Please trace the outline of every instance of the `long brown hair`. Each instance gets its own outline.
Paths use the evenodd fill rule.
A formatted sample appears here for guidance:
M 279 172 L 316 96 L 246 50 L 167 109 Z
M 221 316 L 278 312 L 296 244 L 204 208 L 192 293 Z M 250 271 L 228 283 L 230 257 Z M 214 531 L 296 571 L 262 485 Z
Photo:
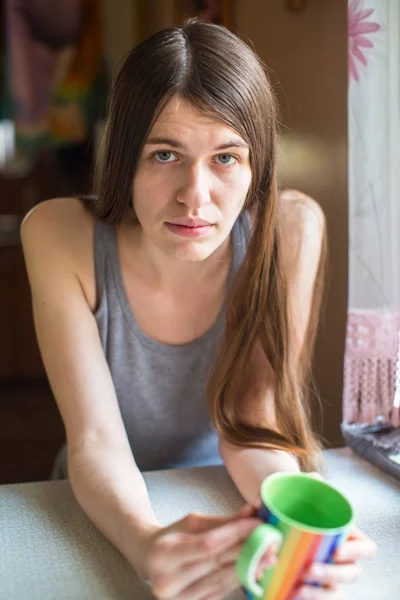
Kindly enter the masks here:
M 300 362 L 292 357 L 286 281 L 281 257 L 280 224 L 276 176 L 276 141 L 277 119 L 276 101 L 263 64 L 249 46 L 224 27 L 191 19 L 181 27 L 169 28 L 157 32 L 134 48 L 126 57 L 120 68 L 109 100 L 107 126 L 95 175 L 95 200 L 92 211 L 98 217 L 118 224 L 132 209 L 132 183 L 145 140 L 155 120 L 170 97 L 176 94 L 233 128 L 249 144 L 252 173 L 252 180 L 244 208 L 254 215 L 254 226 L 246 257 L 229 292 L 225 333 L 208 384 L 208 399 L 210 415 L 218 433 L 229 442 L 241 446 L 283 449 L 296 454 L 305 469 L 313 468 L 313 459 L 318 449 L 318 444 L 312 432 L 304 394 L 310 353 L 315 335 L 315 319 L 310 327 Z M 275 375 L 276 382 L 275 397 L 277 431 L 263 427 L 253 427 L 241 421 L 234 391 L 257 341 L 259 341 Z M 313 304 L 319 304 L 317 292 Z

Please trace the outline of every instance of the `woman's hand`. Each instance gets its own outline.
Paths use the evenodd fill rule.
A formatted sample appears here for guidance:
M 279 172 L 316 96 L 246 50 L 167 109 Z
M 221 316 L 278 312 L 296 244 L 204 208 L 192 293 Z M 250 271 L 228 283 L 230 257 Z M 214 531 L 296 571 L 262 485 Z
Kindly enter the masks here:
M 323 588 L 304 585 L 299 589 L 296 600 L 341 600 L 343 596 L 340 588 L 341 584 L 354 582 L 359 577 L 361 570 L 355 561 L 372 558 L 376 555 L 376 544 L 360 530 L 354 527 L 351 531 L 349 537 L 336 552 L 334 556 L 334 564 L 325 564 L 317 563 L 313 564 L 305 576 L 305 580 L 311 580 L 323 584 Z
M 230 517 L 213 517 L 197 514 L 192 514 L 170 526 L 152 533 L 146 543 L 147 549 L 147 571 L 154 594 L 158 600 L 220 600 L 239 586 L 235 566 L 242 544 L 250 534 L 262 521 L 254 517 L 254 507 L 246 505 L 237 513 Z

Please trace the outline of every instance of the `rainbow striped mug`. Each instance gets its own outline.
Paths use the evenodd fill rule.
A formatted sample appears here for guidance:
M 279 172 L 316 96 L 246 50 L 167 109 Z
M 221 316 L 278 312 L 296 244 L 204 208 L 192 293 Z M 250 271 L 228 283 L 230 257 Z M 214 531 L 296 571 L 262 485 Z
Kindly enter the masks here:
M 236 564 L 236 572 L 247 596 L 251 600 L 295 600 L 298 587 L 303 583 L 305 574 L 313 562 L 332 563 L 332 555 L 338 547 L 346 538 L 354 518 L 354 511 L 349 501 L 337 490 L 327 483 L 304 473 L 276 473 L 264 480 L 261 486 L 262 505 L 258 515 L 265 523 L 255 529 L 243 545 Z M 261 579 L 257 581 L 255 576 L 259 562 L 266 551 L 273 544 L 278 546 L 278 561 L 276 565 L 266 570 Z M 307 580 L 308 585 L 314 583 Z

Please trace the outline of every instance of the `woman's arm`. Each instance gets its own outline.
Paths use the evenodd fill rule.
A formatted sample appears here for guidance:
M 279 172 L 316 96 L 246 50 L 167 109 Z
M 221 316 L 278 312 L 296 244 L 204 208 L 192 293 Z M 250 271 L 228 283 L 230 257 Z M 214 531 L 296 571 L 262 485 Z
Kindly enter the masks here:
M 213 597 L 220 600 L 238 586 L 235 565 L 241 543 L 260 522 L 249 506 L 230 517 L 214 517 L 194 513 L 167 527 L 160 527 L 154 515 L 143 478 L 134 461 L 120 413 L 113 383 L 100 342 L 97 326 L 92 313 L 93 303 L 77 272 L 85 261 L 86 251 L 80 251 L 73 257 L 73 249 L 84 240 L 92 247 L 90 227 L 82 227 L 83 214 L 80 204 L 69 198 L 41 204 L 25 220 L 22 229 L 23 245 L 32 293 L 36 330 L 46 370 L 66 428 L 70 481 L 77 500 L 91 521 L 127 559 L 139 576 L 150 581 L 155 596 L 160 600 Z
M 69 473 L 72 487 L 78 501 L 89 518 L 106 537 L 121 551 L 136 570 L 143 575 L 144 553 L 141 543 L 148 533 L 159 528 L 150 503 L 144 480 L 133 458 L 122 420 L 111 376 L 101 345 L 96 323 L 85 296 L 77 271 L 78 262 L 74 254 L 77 239 L 90 235 L 90 228 L 84 221 L 83 209 L 78 202 L 71 199 L 56 199 L 39 205 L 26 217 L 21 230 L 23 247 L 32 294 L 35 328 L 45 368 L 66 429 L 68 448 Z
M 263 480 L 273 473 L 283 471 L 296 472 L 300 471 L 296 458 L 288 453 L 283 451 L 246 448 L 240 448 L 232 446 L 221 440 L 219 446 L 224 464 L 235 484 L 245 501 L 254 506 L 258 505 L 260 501 L 260 486 Z
M 314 287 L 325 236 L 325 220 L 321 209 L 315 201 L 299 192 L 288 190 L 281 194 L 281 208 L 283 219 L 283 259 L 286 267 L 289 295 L 289 308 L 292 318 L 293 336 L 296 346 L 293 350 L 299 356 L 304 339 L 310 315 Z M 242 495 L 247 501 L 254 504 L 259 500 L 260 485 L 264 478 L 277 471 L 291 471 L 295 472 L 300 470 L 296 457 L 284 451 L 233 447 L 220 438 L 220 450 L 224 463 L 232 478 Z M 274 374 L 259 344 L 257 344 L 253 352 L 248 370 L 237 393 L 241 414 L 241 420 L 246 423 L 277 430 L 274 401 Z

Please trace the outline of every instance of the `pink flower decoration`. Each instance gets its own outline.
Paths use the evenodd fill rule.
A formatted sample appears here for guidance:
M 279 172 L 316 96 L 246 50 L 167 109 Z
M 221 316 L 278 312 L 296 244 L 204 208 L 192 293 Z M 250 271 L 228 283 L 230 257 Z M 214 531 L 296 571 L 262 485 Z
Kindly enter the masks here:
M 380 26 L 377 22 L 369 21 L 368 18 L 374 13 L 374 9 L 362 9 L 360 5 L 360 0 L 352 0 L 349 5 L 348 28 L 349 43 L 348 54 L 349 78 L 359 82 L 359 76 L 357 60 L 366 68 L 368 63 L 365 53 L 365 49 L 374 47 L 369 35 L 380 30 Z

